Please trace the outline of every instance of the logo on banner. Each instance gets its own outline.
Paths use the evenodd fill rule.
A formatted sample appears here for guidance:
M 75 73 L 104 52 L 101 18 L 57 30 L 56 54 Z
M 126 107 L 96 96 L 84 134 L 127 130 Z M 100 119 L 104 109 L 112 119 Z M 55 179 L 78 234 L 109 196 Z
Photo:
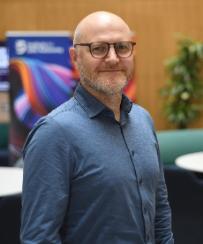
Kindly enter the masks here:
M 23 39 L 19 39 L 15 41 L 15 50 L 17 55 L 32 54 L 61 54 L 65 53 L 65 49 L 64 48 L 60 46 L 56 46 L 54 42 L 50 41 L 27 41 Z

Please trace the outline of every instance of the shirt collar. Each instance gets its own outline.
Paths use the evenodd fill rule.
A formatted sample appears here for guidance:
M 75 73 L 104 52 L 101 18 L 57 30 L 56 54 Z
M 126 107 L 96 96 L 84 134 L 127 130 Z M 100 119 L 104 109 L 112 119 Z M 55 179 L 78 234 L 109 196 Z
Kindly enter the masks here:
M 96 117 L 99 114 L 106 110 L 110 111 L 106 106 L 95 97 L 88 92 L 81 84 L 78 84 L 74 94 L 75 99 L 76 99 L 87 113 L 90 118 Z M 132 103 L 128 98 L 128 97 L 123 94 L 122 96 L 121 107 L 121 112 L 129 113 L 132 107 Z

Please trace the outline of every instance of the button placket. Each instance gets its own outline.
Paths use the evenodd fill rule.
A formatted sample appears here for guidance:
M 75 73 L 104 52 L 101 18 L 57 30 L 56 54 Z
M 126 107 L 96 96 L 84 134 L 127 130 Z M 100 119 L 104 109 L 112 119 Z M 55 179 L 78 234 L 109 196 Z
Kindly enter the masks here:
M 143 182 L 142 179 L 142 177 L 139 177 L 138 182 L 139 185 L 141 186 Z
M 143 210 L 143 211 L 146 216 L 147 213 L 147 209 L 144 205 Z

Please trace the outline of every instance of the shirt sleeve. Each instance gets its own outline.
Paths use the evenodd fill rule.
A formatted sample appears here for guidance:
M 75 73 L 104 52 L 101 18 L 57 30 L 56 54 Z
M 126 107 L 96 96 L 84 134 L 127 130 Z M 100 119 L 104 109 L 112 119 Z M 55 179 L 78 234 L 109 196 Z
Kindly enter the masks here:
M 22 207 L 21 230 L 21 243 L 26 244 L 53 243 L 57 244 L 61 243 L 60 233 L 67 210 L 69 201 L 70 187 L 71 168 L 73 160 L 73 155 L 71 147 L 64 135 L 63 130 L 53 119 L 42 119 L 31 132 L 28 137 L 23 151 L 24 161 L 23 191 L 22 194 Z
M 159 181 L 158 182 L 156 194 L 156 207 L 155 228 L 155 234 L 156 244 L 174 244 L 174 241 L 172 232 L 171 221 L 171 211 L 168 200 L 168 196 L 164 175 L 163 165 L 160 161 L 160 154 L 159 150 L 158 141 L 157 142 L 157 150 L 159 159 L 160 169 Z

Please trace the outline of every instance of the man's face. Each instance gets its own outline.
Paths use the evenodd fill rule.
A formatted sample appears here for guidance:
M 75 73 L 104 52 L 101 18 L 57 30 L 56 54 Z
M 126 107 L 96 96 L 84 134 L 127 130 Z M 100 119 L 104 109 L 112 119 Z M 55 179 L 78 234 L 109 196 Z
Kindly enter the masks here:
M 75 61 L 80 74 L 80 81 L 83 86 L 89 88 L 94 91 L 109 95 L 120 93 L 130 79 L 132 79 L 134 71 L 134 54 L 126 58 L 122 58 L 118 57 L 112 44 L 106 57 L 100 59 L 92 56 L 87 46 L 77 46 L 75 51 L 76 53 L 76 57 Z M 105 42 L 110 43 L 114 43 L 124 41 L 132 41 L 129 31 L 118 27 L 113 26 L 111 27 L 98 29 L 94 30 L 90 30 L 85 39 L 80 41 L 80 43 Z

